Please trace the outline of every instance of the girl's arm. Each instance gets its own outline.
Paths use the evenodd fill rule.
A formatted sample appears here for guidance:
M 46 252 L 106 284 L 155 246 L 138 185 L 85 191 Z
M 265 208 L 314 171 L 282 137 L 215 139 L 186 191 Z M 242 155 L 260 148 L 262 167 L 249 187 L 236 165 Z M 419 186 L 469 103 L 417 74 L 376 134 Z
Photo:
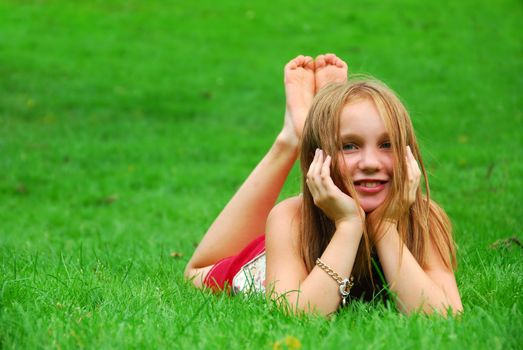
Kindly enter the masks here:
M 401 243 L 395 223 L 385 223 L 382 237 L 376 244 L 377 253 L 384 271 L 385 277 L 392 292 L 396 294 L 398 307 L 405 313 L 419 310 L 429 314 L 435 311 L 446 314 L 449 308 L 454 312 L 459 312 L 463 309 L 454 274 L 445 265 L 432 243 L 429 244 L 428 266 L 424 271 L 405 244 Z
M 300 255 L 299 241 L 301 197 L 295 197 L 281 203 L 272 210 L 267 222 L 266 233 L 267 285 L 267 291 L 272 298 L 280 299 L 293 312 L 301 311 L 318 313 L 327 315 L 337 310 L 341 300 L 338 283 L 322 269 L 316 265 L 309 274 Z M 324 161 L 323 151 L 318 150 L 307 175 L 307 183 L 316 204 L 336 224 L 336 230 L 330 242 L 320 258 L 327 265 L 344 279 L 350 276 L 362 234 L 363 226 L 358 207 L 352 199 L 337 188 L 331 180 L 329 168 L 331 159 L 328 155 Z
M 426 313 L 431 313 L 435 311 L 445 314 L 450 307 L 455 313 L 464 310 L 462 305 L 453 271 L 447 267 L 431 241 L 427 242 L 428 246 L 428 254 L 426 268 L 422 268 L 404 243 L 402 244 L 395 221 L 385 219 L 376 240 L 376 249 L 390 289 L 397 295 L 399 308 L 405 313 L 420 310 Z M 409 147 L 407 147 L 408 193 L 408 202 L 413 204 L 419 184 L 421 173 L 418 165 Z
M 271 298 L 277 299 L 293 313 L 301 311 L 326 315 L 334 312 L 338 309 L 341 299 L 337 282 L 319 267 L 315 266 L 311 272 L 307 273 L 305 264 L 299 253 L 298 239 L 300 206 L 301 197 L 295 197 L 282 202 L 275 207 L 269 216 L 266 235 L 266 257 L 267 265 L 266 270 L 267 292 Z M 321 257 L 322 261 L 335 271 L 343 278 L 347 278 L 351 273 L 362 233 L 362 224 L 355 221 L 340 223 L 337 227 L 335 234 Z

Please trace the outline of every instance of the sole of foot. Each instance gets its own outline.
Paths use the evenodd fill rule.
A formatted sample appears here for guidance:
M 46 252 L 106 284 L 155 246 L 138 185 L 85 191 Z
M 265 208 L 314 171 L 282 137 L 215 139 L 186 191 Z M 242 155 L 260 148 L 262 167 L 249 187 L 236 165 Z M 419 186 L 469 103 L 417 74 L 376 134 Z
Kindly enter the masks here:
M 288 62 L 284 69 L 284 80 L 286 99 L 286 106 L 285 123 L 284 128 L 288 127 L 293 129 L 295 136 L 299 139 L 302 133 L 303 127 L 315 93 L 315 80 L 314 61 L 312 57 L 300 55 Z
M 331 83 L 342 83 L 347 81 L 348 71 L 348 66 L 343 60 L 339 58 L 334 54 L 328 53 L 329 54 L 320 55 L 316 57 L 315 64 L 315 90 L 316 94 L 320 89 Z

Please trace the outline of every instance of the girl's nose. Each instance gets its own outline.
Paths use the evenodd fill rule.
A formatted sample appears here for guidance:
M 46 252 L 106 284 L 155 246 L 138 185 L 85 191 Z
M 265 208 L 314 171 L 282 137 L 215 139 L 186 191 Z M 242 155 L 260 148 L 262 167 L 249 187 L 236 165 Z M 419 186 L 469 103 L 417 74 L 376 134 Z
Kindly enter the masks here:
M 382 166 L 377 150 L 369 149 L 368 149 L 361 152 L 361 157 L 358 165 L 359 169 L 365 172 L 374 172 L 380 170 Z

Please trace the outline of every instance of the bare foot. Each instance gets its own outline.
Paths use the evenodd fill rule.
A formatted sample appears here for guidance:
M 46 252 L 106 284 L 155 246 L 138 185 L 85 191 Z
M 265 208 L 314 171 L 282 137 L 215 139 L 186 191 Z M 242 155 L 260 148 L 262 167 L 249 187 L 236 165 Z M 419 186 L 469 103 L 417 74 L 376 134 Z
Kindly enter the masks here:
M 346 63 L 335 55 L 330 53 L 326 54 L 317 56 L 315 63 L 315 91 L 316 93 L 322 88 L 330 83 L 339 82 L 343 82 L 347 81 L 348 68 Z
M 315 92 L 315 86 L 314 63 L 312 57 L 300 55 L 288 62 L 284 69 L 284 80 L 286 99 L 286 109 L 283 133 L 294 141 L 299 141 L 301 137 L 304 124 L 312 102 Z

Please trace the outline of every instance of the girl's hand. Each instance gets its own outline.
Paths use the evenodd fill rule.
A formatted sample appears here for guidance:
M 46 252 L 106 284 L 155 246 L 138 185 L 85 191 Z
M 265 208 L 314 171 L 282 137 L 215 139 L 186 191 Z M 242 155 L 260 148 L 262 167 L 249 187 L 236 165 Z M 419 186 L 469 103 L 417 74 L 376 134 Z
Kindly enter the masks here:
M 398 219 L 397 215 L 401 216 L 408 211 L 416 199 L 416 195 L 420 183 L 421 173 L 419 166 L 409 146 L 407 146 L 405 159 L 407 171 L 406 182 L 404 189 L 404 195 L 394 200 L 384 216 L 384 220 L 394 222 Z
M 416 199 L 416 194 L 419 187 L 421 175 L 421 171 L 417 162 L 409 146 L 406 146 L 406 152 L 407 154 L 405 158 L 407 169 L 407 174 L 406 185 L 404 195 L 391 203 L 389 208 L 384 212 L 380 210 L 376 210 L 368 215 L 368 220 L 375 230 L 380 230 L 374 232 L 374 236 L 370 238 L 375 242 L 381 239 L 384 233 L 388 231 L 390 226 L 395 227 L 397 226 L 398 217 L 405 213 L 399 212 L 398 207 L 410 209 L 410 208 Z M 377 224 L 381 222 L 381 227 Z
M 412 150 L 411 152 L 410 146 L 407 146 L 407 154 L 406 158 L 407 170 L 407 185 L 405 199 L 407 202 L 409 209 L 414 202 L 416 198 L 416 194 L 420 183 L 421 171 L 417 162 L 413 155 Z
M 331 156 L 324 157 L 323 150 L 317 149 L 313 160 L 309 168 L 307 175 L 306 183 L 313 197 L 315 205 L 319 207 L 330 219 L 334 221 L 337 228 L 340 223 L 347 222 L 357 222 L 361 224 L 364 217 L 364 212 L 351 197 L 341 191 L 334 183 L 330 175 Z

